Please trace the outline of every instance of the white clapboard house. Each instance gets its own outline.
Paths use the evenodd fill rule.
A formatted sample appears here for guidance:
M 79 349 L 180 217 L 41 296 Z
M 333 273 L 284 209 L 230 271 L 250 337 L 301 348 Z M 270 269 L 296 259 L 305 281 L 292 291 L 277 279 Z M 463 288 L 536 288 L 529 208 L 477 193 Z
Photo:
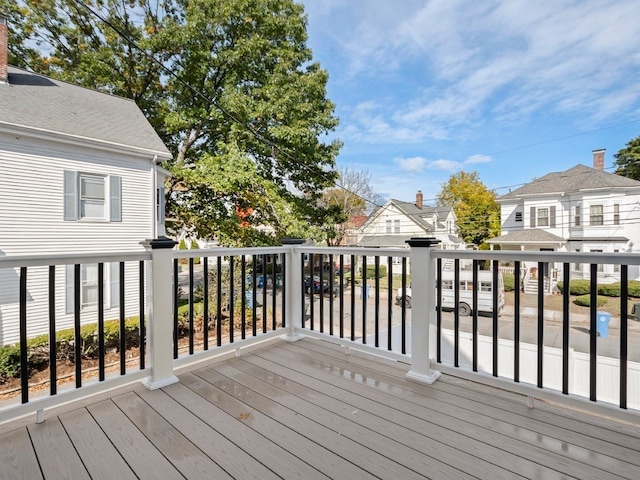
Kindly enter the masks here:
M 143 252 L 142 240 L 155 238 L 163 232 L 163 184 L 168 173 L 156 164 L 171 158 L 170 153 L 136 104 L 131 100 L 102 93 L 5 65 L 0 66 L 0 256 L 19 256 L 57 253 L 62 254 L 103 253 L 128 251 Z M 11 268 L 0 268 L 0 345 L 18 342 L 19 332 L 19 270 Z M 28 336 L 46 333 L 48 328 L 48 272 L 34 268 L 29 270 L 27 286 Z M 73 264 L 56 271 L 56 324 L 58 328 L 73 325 Z M 97 264 L 82 265 L 81 276 L 82 323 L 95 322 L 97 313 Z M 105 264 L 105 319 L 117 318 L 119 313 L 118 263 Z M 138 286 L 138 270 L 135 264 L 126 263 L 125 280 Z M 128 288 L 125 282 L 126 306 L 136 305 L 137 287 Z M 0 46 L 6 49 L 6 37 Z M 132 310 L 127 316 L 137 315 Z M 7 58 L 5 51 L 0 60 Z

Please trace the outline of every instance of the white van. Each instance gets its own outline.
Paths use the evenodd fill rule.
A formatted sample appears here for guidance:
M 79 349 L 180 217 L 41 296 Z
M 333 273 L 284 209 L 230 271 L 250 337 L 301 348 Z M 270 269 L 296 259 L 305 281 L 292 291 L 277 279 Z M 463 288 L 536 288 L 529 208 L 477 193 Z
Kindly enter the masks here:
M 493 313 L 493 272 L 485 270 L 478 270 L 477 301 L 477 306 L 478 312 L 487 313 Z M 460 315 L 465 316 L 471 315 L 473 303 L 473 272 L 470 270 L 461 270 L 459 277 L 459 298 L 458 311 Z M 444 310 L 453 310 L 455 306 L 454 275 L 453 271 L 448 270 L 442 272 L 442 292 L 441 305 Z M 498 312 L 500 312 L 504 306 L 505 302 L 504 297 L 504 281 L 501 271 L 498 274 Z M 396 298 L 396 304 L 401 305 L 403 301 L 403 297 L 402 288 L 398 288 Z M 405 303 L 407 308 L 411 308 L 411 288 L 408 288 Z

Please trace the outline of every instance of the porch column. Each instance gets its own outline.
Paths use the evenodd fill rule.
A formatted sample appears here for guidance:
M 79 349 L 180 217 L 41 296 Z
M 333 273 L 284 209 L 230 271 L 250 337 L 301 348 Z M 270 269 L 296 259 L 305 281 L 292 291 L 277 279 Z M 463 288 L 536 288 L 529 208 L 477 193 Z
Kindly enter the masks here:
M 430 369 L 431 359 L 435 357 L 436 343 L 436 261 L 431 256 L 431 251 L 441 242 L 434 238 L 413 238 L 407 241 L 411 248 L 411 286 L 412 290 L 411 329 L 411 369 L 407 374 L 407 378 L 421 383 L 432 384 L 439 378 L 441 372 Z
M 286 311 L 286 333 L 281 336 L 282 339 L 292 342 L 302 339 L 304 335 L 300 334 L 302 327 L 302 318 L 304 306 L 301 298 L 302 296 L 301 292 L 303 279 L 302 276 L 302 255 L 297 251 L 296 247 L 303 244 L 306 241 L 302 239 L 284 238 L 281 242 L 283 246 L 287 247 L 286 260 L 285 277 L 283 293 L 286 295 L 285 303 Z
M 148 353 L 151 366 L 151 376 L 141 381 L 147 388 L 154 390 L 178 382 L 178 378 L 174 375 L 172 354 L 173 350 L 173 323 L 172 319 L 173 305 L 173 287 L 172 248 L 178 243 L 166 237 L 160 237 L 150 241 L 143 242 L 144 247 L 151 251 L 152 259 L 147 265 L 147 303 L 148 307 L 147 318 L 147 337 Z

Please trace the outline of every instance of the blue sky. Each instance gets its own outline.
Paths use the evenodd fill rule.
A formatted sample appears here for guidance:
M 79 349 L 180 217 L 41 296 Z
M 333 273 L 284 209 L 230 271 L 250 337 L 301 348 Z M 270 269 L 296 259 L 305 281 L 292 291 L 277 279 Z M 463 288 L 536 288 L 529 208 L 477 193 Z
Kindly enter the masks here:
M 328 96 L 335 104 L 341 123 L 335 135 L 344 143 L 337 165 L 370 172 L 375 191 L 385 197 L 408 201 L 415 199 L 416 190 L 422 190 L 426 203 L 433 204 L 437 193 L 452 174 L 461 171 L 477 171 L 484 184 L 499 195 L 550 172 L 565 170 L 579 163 L 592 166 L 594 149 L 606 148 L 605 169 L 612 172 L 613 155 L 640 132 L 640 1 L 634 0 L 414 0 L 302 0 L 308 15 L 309 43 L 315 58 L 329 73 Z

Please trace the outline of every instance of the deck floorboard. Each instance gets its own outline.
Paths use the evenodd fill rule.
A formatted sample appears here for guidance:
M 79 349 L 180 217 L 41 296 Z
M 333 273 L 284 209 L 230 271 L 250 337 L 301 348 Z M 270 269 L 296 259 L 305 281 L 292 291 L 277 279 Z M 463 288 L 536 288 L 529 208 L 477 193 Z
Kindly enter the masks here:
M 290 343 L 281 341 L 228 360 L 218 361 L 179 376 L 180 382 L 151 392 L 141 385 L 47 419 L 44 423 L 12 427 L 9 423 L 0 434 L 0 479 L 104 479 L 108 478 L 173 479 L 352 479 L 518 479 L 640 479 L 640 420 L 631 414 L 627 422 L 539 401 L 532 410 L 522 395 L 445 375 L 431 386 L 407 381 L 408 365 L 355 352 L 349 355 L 338 345 L 311 339 Z

